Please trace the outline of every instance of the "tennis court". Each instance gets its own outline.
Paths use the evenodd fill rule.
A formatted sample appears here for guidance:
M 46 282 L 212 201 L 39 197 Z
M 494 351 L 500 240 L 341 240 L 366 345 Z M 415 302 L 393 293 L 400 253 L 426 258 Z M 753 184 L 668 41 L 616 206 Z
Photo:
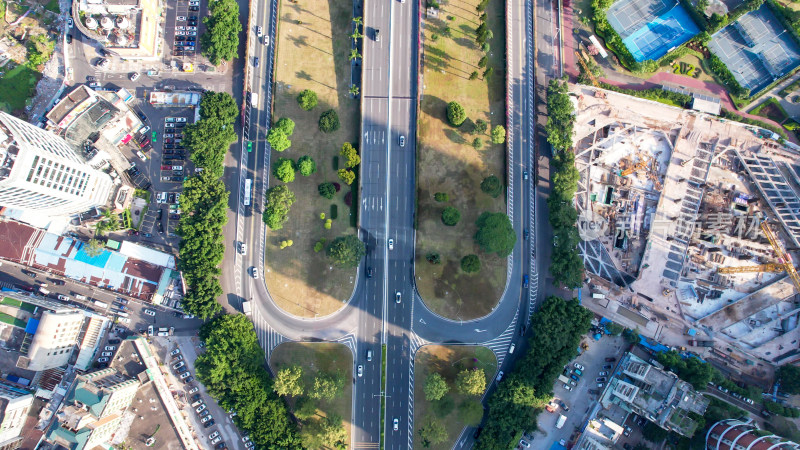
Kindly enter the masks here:
M 722 60 L 742 87 L 750 90 L 751 95 L 758 93 L 773 82 L 787 74 L 800 64 L 800 48 L 791 36 L 765 4 L 758 9 L 743 16 L 737 21 L 714 34 L 708 48 Z
M 622 0 L 614 3 L 607 12 L 607 18 L 610 24 L 620 36 L 623 42 L 638 63 L 649 59 L 657 60 L 673 49 L 689 40 L 700 31 L 687 12 L 676 0 Z

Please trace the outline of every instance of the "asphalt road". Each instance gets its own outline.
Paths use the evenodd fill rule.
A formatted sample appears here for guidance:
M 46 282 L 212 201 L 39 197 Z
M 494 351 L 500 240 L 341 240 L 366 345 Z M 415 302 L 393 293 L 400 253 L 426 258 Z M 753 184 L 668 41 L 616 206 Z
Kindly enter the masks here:
M 246 242 L 247 255 L 236 252 L 226 260 L 223 285 L 233 306 L 243 299 L 253 299 L 253 320 L 260 339 L 268 351 L 284 340 L 339 340 L 348 336 L 354 337 L 355 365 L 363 365 L 363 376 L 354 378 L 353 403 L 353 447 L 377 447 L 380 437 L 380 398 L 385 398 L 385 448 L 411 448 L 413 440 L 413 356 L 418 344 L 427 342 L 484 343 L 496 351 L 505 371 L 512 362 L 505 353 L 510 343 L 519 341 L 520 331 L 545 289 L 533 290 L 522 287 L 522 274 L 544 273 L 541 255 L 548 253 L 549 240 L 533 222 L 541 223 L 544 200 L 536 185 L 536 171 L 543 161 L 536 161 L 534 119 L 535 115 L 533 53 L 533 2 L 515 2 L 509 15 L 510 100 L 507 124 L 510 154 L 509 167 L 509 213 L 518 238 L 512 257 L 507 287 L 498 306 L 487 317 L 467 322 L 447 320 L 430 312 L 416 293 L 414 282 L 414 229 L 416 116 L 419 70 L 417 66 L 419 9 L 417 2 L 383 1 L 366 3 L 364 17 L 361 152 L 360 238 L 367 244 L 367 254 L 358 272 L 358 282 L 349 305 L 328 317 L 304 320 L 288 315 L 275 305 L 264 286 L 262 260 L 265 231 L 262 220 L 263 194 L 268 183 L 269 154 L 265 138 L 268 130 L 274 48 L 255 38 L 255 29 L 246 31 L 252 35 L 247 64 L 251 64 L 250 90 L 258 95 L 258 102 L 251 107 L 245 132 L 247 138 L 255 141 L 252 154 L 241 149 L 239 180 L 233 180 L 233 208 L 237 213 L 231 245 Z M 275 41 L 276 2 L 254 4 L 254 25 L 262 26 L 272 45 Z M 252 206 L 244 206 L 243 187 L 246 179 L 254 179 Z M 380 344 L 385 342 L 387 366 L 385 384 L 381 387 Z M 472 433 L 457 442 L 457 447 L 468 445 Z M 260 57 L 260 68 L 252 67 L 252 56 Z M 531 227 L 531 239 L 523 239 L 523 230 Z M 373 350 L 373 361 L 366 361 L 366 351 Z M 254 267 L 259 271 L 258 280 L 251 275 Z M 393 239 L 393 250 L 388 249 L 388 239 Z M 392 430 L 395 417 L 398 421 L 398 430 Z M 400 145 L 400 135 L 405 137 L 404 147 Z M 366 277 L 367 268 L 375 275 Z

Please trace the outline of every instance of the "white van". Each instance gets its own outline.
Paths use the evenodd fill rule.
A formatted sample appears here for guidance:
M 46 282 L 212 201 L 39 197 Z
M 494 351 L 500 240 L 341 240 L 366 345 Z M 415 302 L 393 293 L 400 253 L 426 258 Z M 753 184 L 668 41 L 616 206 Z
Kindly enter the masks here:
M 87 297 L 85 295 L 79 294 L 75 294 L 75 298 L 79 300 L 87 300 Z

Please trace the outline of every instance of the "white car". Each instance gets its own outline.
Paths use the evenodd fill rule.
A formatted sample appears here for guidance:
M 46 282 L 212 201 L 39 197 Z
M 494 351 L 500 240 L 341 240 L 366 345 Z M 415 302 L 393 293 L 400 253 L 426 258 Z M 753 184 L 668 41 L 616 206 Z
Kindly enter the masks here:
M 405 145 L 405 136 L 401 135 L 399 138 L 399 143 L 400 147 L 404 147 Z
M 117 348 L 114 346 L 105 346 L 104 349 L 106 351 L 113 351 Z
M 181 31 L 185 30 L 185 26 L 180 26 L 176 27 L 176 30 Z
M 204 423 L 208 422 L 208 421 L 213 419 L 213 417 L 211 414 L 207 414 L 209 415 L 206 415 L 201 418 L 201 422 Z
M 67 25 L 69 29 L 73 28 L 74 24 L 73 20 L 70 16 L 67 20 Z
M 358 377 L 362 377 L 363 375 L 363 365 L 358 365 L 357 369 L 357 373 Z
M 397 304 L 401 303 L 401 295 L 400 291 L 397 291 L 396 294 L 396 302 Z
M 180 361 L 176 363 L 171 367 L 175 370 L 179 369 L 179 368 L 184 366 L 185 364 L 185 362 L 184 361 Z
M 140 74 L 139 72 L 135 72 L 130 76 L 130 80 L 132 81 L 136 81 L 140 76 Z
M 103 357 L 110 357 L 112 356 L 112 352 L 102 352 L 101 355 Z
M 216 444 L 222 440 L 222 437 L 220 436 L 217 437 L 211 440 L 211 444 Z
M 188 391 L 189 394 L 193 394 L 199 391 L 199 387 L 197 386 L 194 387 Z
M 209 439 L 213 439 L 221 435 L 220 434 L 218 431 L 215 431 L 209 435 Z
M 178 16 L 177 19 L 177 21 L 186 21 L 187 19 L 187 17 L 185 16 Z
M 204 403 L 202 404 L 196 408 L 195 409 L 195 410 L 198 414 L 205 409 L 206 409 L 206 405 Z
M 101 363 L 108 362 L 109 360 L 109 358 L 107 357 L 102 357 L 97 360 L 97 361 Z
M 197 36 L 197 32 L 195 31 L 187 31 L 186 34 L 188 36 Z
M 190 31 L 197 31 L 197 27 L 195 26 L 187 26 L 186 29 Z
M 254 265 L 251 269 L 251 273 L 253 278 L 255 279 L 259 279 L 258 270 Z
M 187 122 L 187 118 L 185 117 L 178 117 L 177 119 L 177 123 L 178 122 L 186 123 Z
M 60 300 L 65 301 L 69 301 L 71 297 L 63 295 L 60 294 L 56 297 Z
M 165 128 L 175 128 L 175 124 L 173 123 L 165 123 Z
M 572 391 L 572 387 L 570 385 L 566 384 L 563 385 L 563 386 L 565 390 Z
M 149 309 L 145 309 L 144 312 L 144 314 L 154 317 L 156 315 L 155 311 Z
M 131 323 L 131 319 L 129 318 L 119 317 L 118 320 L 123 323 Z
M 503 371 L 499 371 L 497 376 L 496 379 L 498 382 L 502 380 L 504 375 L 504 373 Z
M 580 364 L 576 363 L 574 363 L 574 366 L 575 368 L 580 370 L 583 371 L 585 370 L 585 367 Z
M 394 240 L 390 238 L 388 241 L 388 246 L 389 250 L 393 250 L 394 246 Z
M 263 36 L 263 28 L 260 26 L 258 26 L 257 29 L 257 35 L 259 38 Z
M 182 379 L 185 379 L 191 376 L 191 372 L 187 371 L 180 375 L 181 380 Z
M 170 355 L 173 355 L 171 356 L 177 355 L 181 353 L 181 350 L 178 348 L 177 348 L 170 352 Z
M 176 37 L 177 36 L 182 36 L 186 35 L 186 32 L 184 31 L 179 31 L 181 30 L 175 32 Z
M 397 418 L 393 418 L 393 430 L 396 431 L 399 429 L 399 419 Z

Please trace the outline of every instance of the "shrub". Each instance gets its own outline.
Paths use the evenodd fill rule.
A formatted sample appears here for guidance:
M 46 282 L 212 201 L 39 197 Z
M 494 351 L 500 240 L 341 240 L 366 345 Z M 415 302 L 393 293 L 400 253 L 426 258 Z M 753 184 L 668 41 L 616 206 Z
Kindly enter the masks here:
M 277 121 L 273 128 L 277 128 L 281 131 L 288 137 L 292 135 L 295 128 L 295 122 L 288 118 L 284 117 Z
M 324 220 L 326 218 L 326 214 L 323 212 L 319 214 L 320 220 Z
M 339 169 L 338 174 L 339 178 L 348 185 L 352 184 L 354 182 L 355 178 L 355 174 L 352 170 L 348 169 Z
M 475 80 L 479 77 L 479 73 L 478 71 L 474 71 L 470 74 L 469 79 L 470 80 Z
M 481 119 L 477 119 L 475 122 L 474 131 L 474 133 L 479 134 L 483 134 L 487 131 L 488 127 L 488 123 L 485 121 Z
M 331 109 L 321 114 L 319 121 L 319 129 L 326 133 L 330 133 L 334 132 L 339 129 L 340 125 L 338 115 L 335 110 Z
M 347 168 L 351 168 L 355 167 L 360 164 L 361 160 L 355 147 L 349 142 L 345 142 L 342 146 L 340 153 L 346 160 L 345 165 Z
M 326 230 L 330 230 L 332 226 L 332 220 L 330 219 L 326 219 L 325 224 L 324 222 L 324 227 Z
M 270 145 L 275 151 L 282 152 L 289 148 L 291 146 L 291 142 L 288 138 L 285 133 L 280 130 L 276 128 L 271 128 L 268 134 L 267 140 Z
M 449 195 L 446 193 L 442 192 L 438 192 L 434 194 L 434 197 L 435 201 L 440 202 L 445 202 L 449 201 Z
M 466 113 L 462 105 L 457 102 L 453 101 L 447 105 L 447 114 L 448 120 L 451 125 L 455 127 L 459 127 L 463 123 L 466 118 Z
M 330 218 L 334 220 L 338 218 L 338 205 L 334 204 L 333 204 L 331 205 L 330 206 Z
M 478 67 L 481 68 L 483 68 L 487 66 L 488 61 L 488 57 L 484 55 L 484 56 L 481 57 L 478 63 Z
M 503 188 L 502 184 L 500 180 L 497 176 L 491 175 L 483 179 L 480 187 L 481 191 L 494 198 L 499 197 L 502 192 Z
M 475 138 L 472 142 L 471 146 L 475 149 L 478 150 L 482 148 L 483 143 L 482 139 L 478 138 Z
M 484 71 L 483 76 L 483 77 L 487 82 L 490 81 L 490 80 L 493 75 L 494 71 L 493 67 L 489 67 Z
M 506 138 L 506 130 L 502 125 L 498 125 L 494 127 L 491 133 L 491 139 L 492 143 L 497 144 L 501 144 L 505 142 Z
M 443 223 L 448 226 L 455 226 L 460 220 L 461 216 L 460 211 L 456 208 L 452 206 L 447 206 L 442 212 L 441 218 Z
M 317 105 L 318 101 L 317 95 L 313 90 L 306 89 L 299 93 L 297 99 L 299 104 L 302 109 L 308 111 L 312 109 Z
M 293 245 L 293 241 L 291 240 L 285 240 L 280 242 L 280 249 L 283 249 L 289 247 Z
M 441 264 L 441 258 L 439 253 L 435 252 L 431 252 L 426 254 L 426 260 L 430 263 L 435 265 L 437 264 Z
M 462 270 L 467 273 L 476 273 L 480 271 L 481 265 L 478 255 L 471 254 L 471 255 L 464 256 L 461 260 L 460 265 Z
M 319 252 L 323 250 L 326 242 L 326 238 L 322 238 L 314 244 L 314 251 L 318 253 Z
M 333 183 L 327 182 L 318 185 L 318 191 L 320 195 L 328 199 L 332 199 L 335 196 L 336 190 Z

